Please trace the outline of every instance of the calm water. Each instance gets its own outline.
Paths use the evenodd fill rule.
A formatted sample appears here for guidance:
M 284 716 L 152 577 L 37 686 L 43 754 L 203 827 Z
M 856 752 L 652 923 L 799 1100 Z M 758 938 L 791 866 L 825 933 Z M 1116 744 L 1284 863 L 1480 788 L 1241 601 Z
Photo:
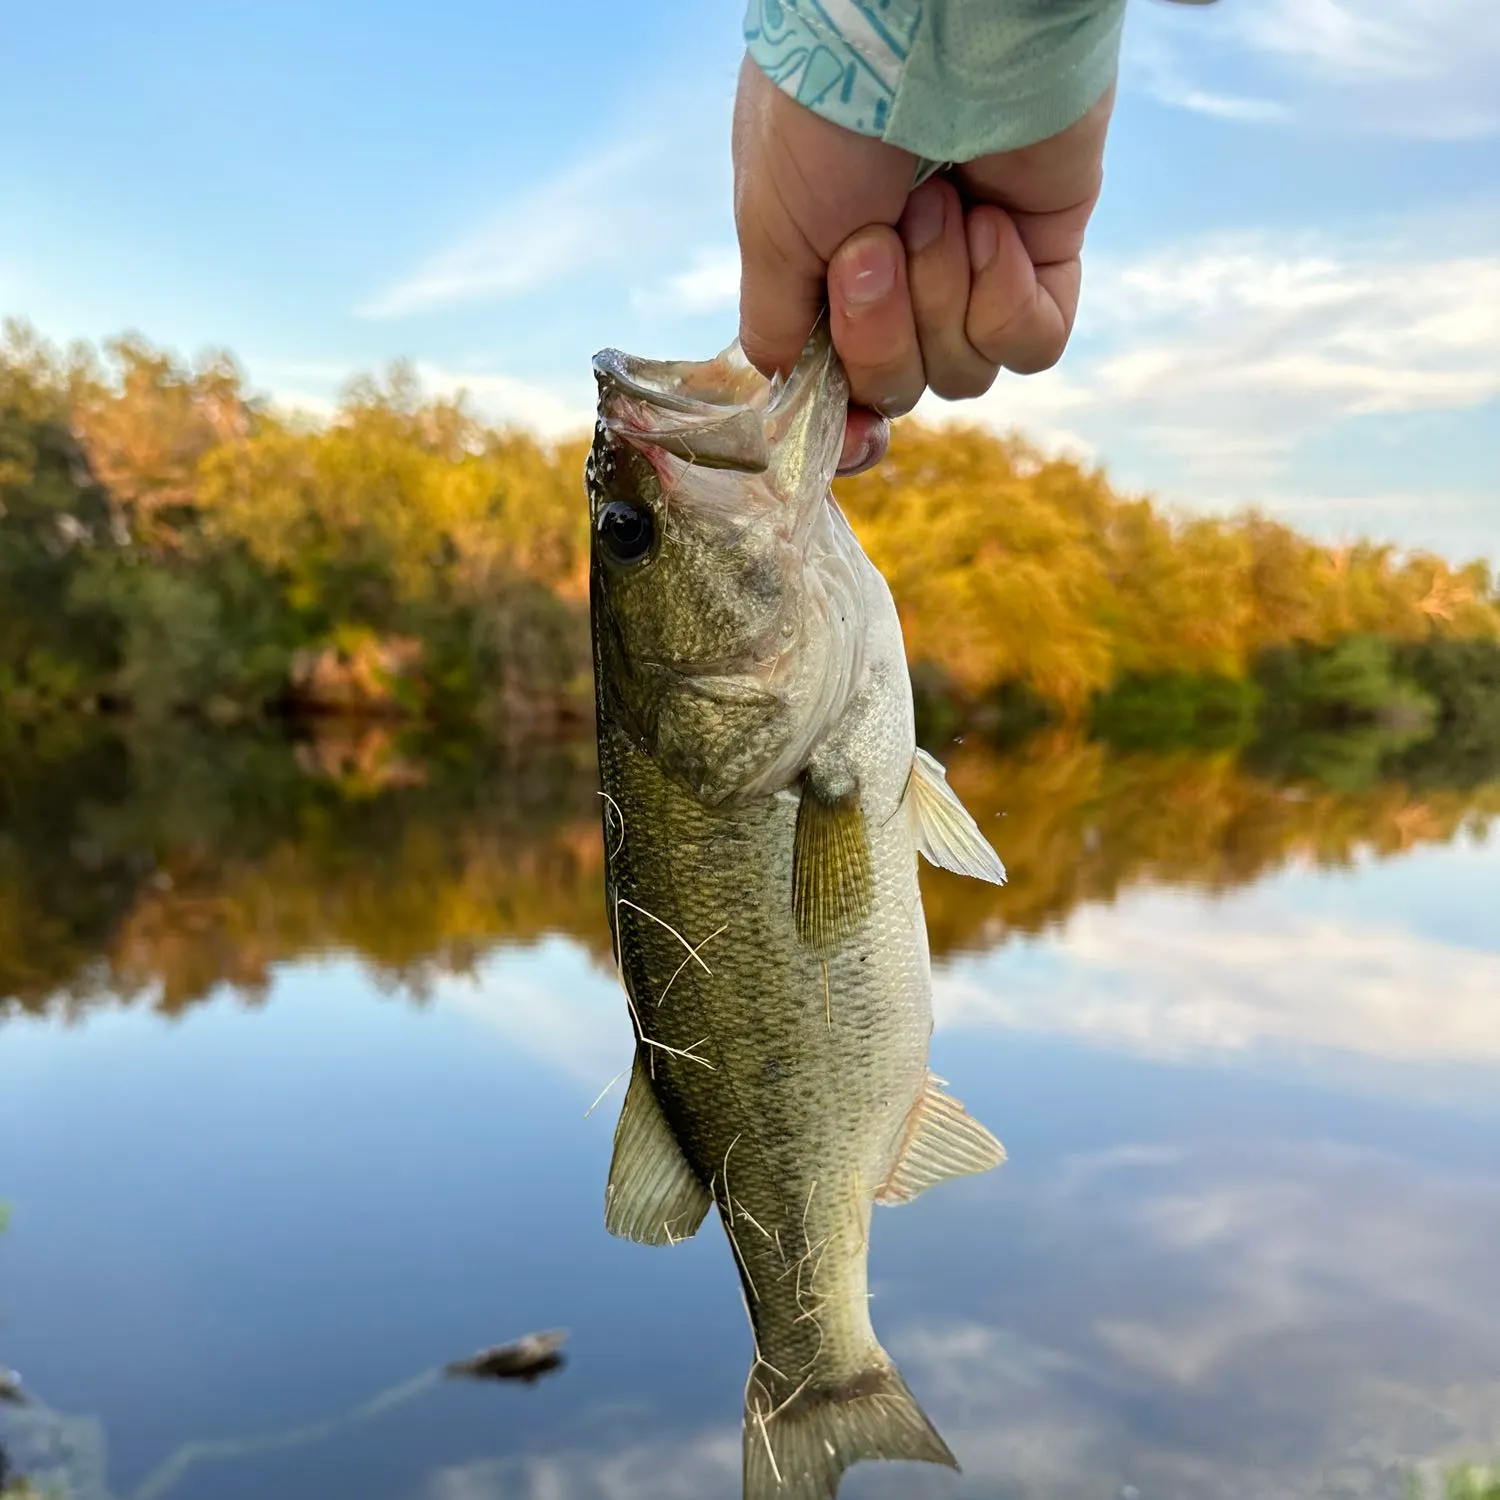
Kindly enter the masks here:
M 38 1405 L 0 1409 L 0 1437 L 15 1468 L 89 1499 L 714 1500 L 738 1495 L 739 1411 L 751 1347 L 721 1229 L 666 1251 L 621 1244 L 602 1230 L 602 1194 L 619 1091 L 584 1114 L 630 1053 L 629 1019 L 604 958 L 593 789 L 586 756 L 556 754 L 504 768 L 374 744 L 77 740 L 15 750 L 0 783 L 0 1085 L 0 1196 L 14 1211 L 0 1243 L 0 1363 L 20 1369 Z M 998 893 L 936 876 L 927 884 L 938 964 L 934 1068 L 1010 1148 L 1007 1167 L 877 1213 L 871 1244 L 875 1325 L 966 1472 L 865 1464 L 849 1472 L 843 1496 L 1258 1497 L 1399 1495 L 1404 1464 L 1500 1452 L 1500 848 L 1482 841 L 1500 809 L 1497 791 L 1272 785 L 1221 757 L 1109 758 L 1096 748 L 1053 739 L 1004 755 L 954 746 L 952 775 L 1012 866 L 1012 886 Z M 571 1330 L 567 1365 L 532 1387 L 471 1385 L 432 1374 L 475 1348 L 555 1325 Z

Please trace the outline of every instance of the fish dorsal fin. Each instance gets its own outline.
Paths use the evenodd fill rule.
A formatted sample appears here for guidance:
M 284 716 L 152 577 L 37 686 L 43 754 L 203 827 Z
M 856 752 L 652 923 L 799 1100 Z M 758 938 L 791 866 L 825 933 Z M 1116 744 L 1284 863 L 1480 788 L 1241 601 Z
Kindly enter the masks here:
M 605 1222 L 610 1233 L 643 1244 L 665 1244 L 691 1237 L 701 1224 L 712 1202 L 710 1193 L 692 1170 L 671 1130 L 653 1090 L 647 1069 L 638 1051 L 617 1128 L 606 1196 Z
M 1005 867 L 949 784 L 943 766 L 926 751 L 916 749 L 904 799 L 917 848 L 935 866 L 997 884 L 1006 883 Z
M 912 1111 L 892 1175 L 876 1194 L 876 1201 L 888 1204 L 909 1201 L 926 1189 L 948 1179 L 986 1171 L 1003 1163 L 1006 1157 L 1003 1145 L 982 1125 L 967 1114 L 960 1102 L 942 1091 L 930 1074 L 927 1089 Z
M 824 955 L 853 933 L 868 914 L 873 900 L 871 854 L 857 783 L 833 790 L 810 769 L 803 781 L 794 841 L 793 896 L 797 930 L 803 944 Z

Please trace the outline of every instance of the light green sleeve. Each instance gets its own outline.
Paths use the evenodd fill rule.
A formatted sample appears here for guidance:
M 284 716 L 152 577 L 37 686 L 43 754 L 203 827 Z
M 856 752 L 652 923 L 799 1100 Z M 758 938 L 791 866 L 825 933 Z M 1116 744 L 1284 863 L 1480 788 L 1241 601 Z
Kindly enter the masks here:
M 1044 140 L 1079 119 L 1109 88 L 1117 69 L 1125 0 L 748 0 L 745 33 L 750 56 L 777 86 L 825 118 L 862 134 L 876 136 L 934 162 L 960 162 Z

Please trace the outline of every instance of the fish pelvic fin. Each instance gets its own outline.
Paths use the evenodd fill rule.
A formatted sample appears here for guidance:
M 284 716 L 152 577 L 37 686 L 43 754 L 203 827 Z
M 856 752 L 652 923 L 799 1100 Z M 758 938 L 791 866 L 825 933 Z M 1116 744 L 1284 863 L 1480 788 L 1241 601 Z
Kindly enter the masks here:
M 931 1186 L 956 1177 L 984 1172 L 1002 1164 L 1007 1159 L 1003 1145 L 981 1124 L 968 1114 L 960 1102 L 944 1092 L 930 1074 L 927 1090 L 913 1108 L 892 1174 L 875 1195 L 877 1202 L 888 1204 L 907 1202 Z
M 752 1373 L 746 1399 L 743 1444 L 743 1500 L 834 1500 L 844 1471 L 861 1460 L 910 1461 L 937 1464 L 958 1470 L 958 1462 L 885 1353 L 876 1346 L 873 1363 L 859 1374 L 835 1383 L 807 1383 L 777 1407 Z
M 996 884 L 1006 883 L 1005 867 L 947 781 L 943 765 L 925 751 L 916 750 L 904 799 L 916 846 L 932 865 Z
M 711 1195 L 688 1163 L 653 1091 L 648 1069 L 638 1049 L 614 1141 L 614 1149 L 606 1192 L 605 1223 L 611 1234 L 640 1243 L 662 1245 L 691 1237 L 698 1230 L 712 1203 Z

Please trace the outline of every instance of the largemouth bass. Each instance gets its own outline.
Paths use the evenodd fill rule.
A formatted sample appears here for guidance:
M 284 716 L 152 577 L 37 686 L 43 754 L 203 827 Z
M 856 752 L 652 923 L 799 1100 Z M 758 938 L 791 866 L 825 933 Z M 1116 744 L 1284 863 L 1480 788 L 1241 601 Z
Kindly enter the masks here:
M 608 350 L 595 358 L 600 413 L 586 475 L 593 527 L 591 597 L 609 921 L 637 1044 L 606 1191 L 607 1228 L 632 1240 L 663 1245 L 692 1235 L 716 1205 L 737 1265 L 756 1346 L 745 1397 L 745 1500 L 826 1500 L 858 1459 L 908 1459 L 958 1466 L 875 1336 L 869 1313 L 866 1251 L 873 1204 L 905 1201 L 940 1180 L 997 1166 L 1004 1150 L 928 1073 L 932 989 L 917 857 L 1000 884 L 1005 870 L 933 760 L 915 748 L 912 696 L 899 621 L 885 580 L 866 557 L 829 491 L 845 427 L 848 384 L 822 327 L 785 383 L 764 381 L 733 347 L 707 363 L 651 363 Z

